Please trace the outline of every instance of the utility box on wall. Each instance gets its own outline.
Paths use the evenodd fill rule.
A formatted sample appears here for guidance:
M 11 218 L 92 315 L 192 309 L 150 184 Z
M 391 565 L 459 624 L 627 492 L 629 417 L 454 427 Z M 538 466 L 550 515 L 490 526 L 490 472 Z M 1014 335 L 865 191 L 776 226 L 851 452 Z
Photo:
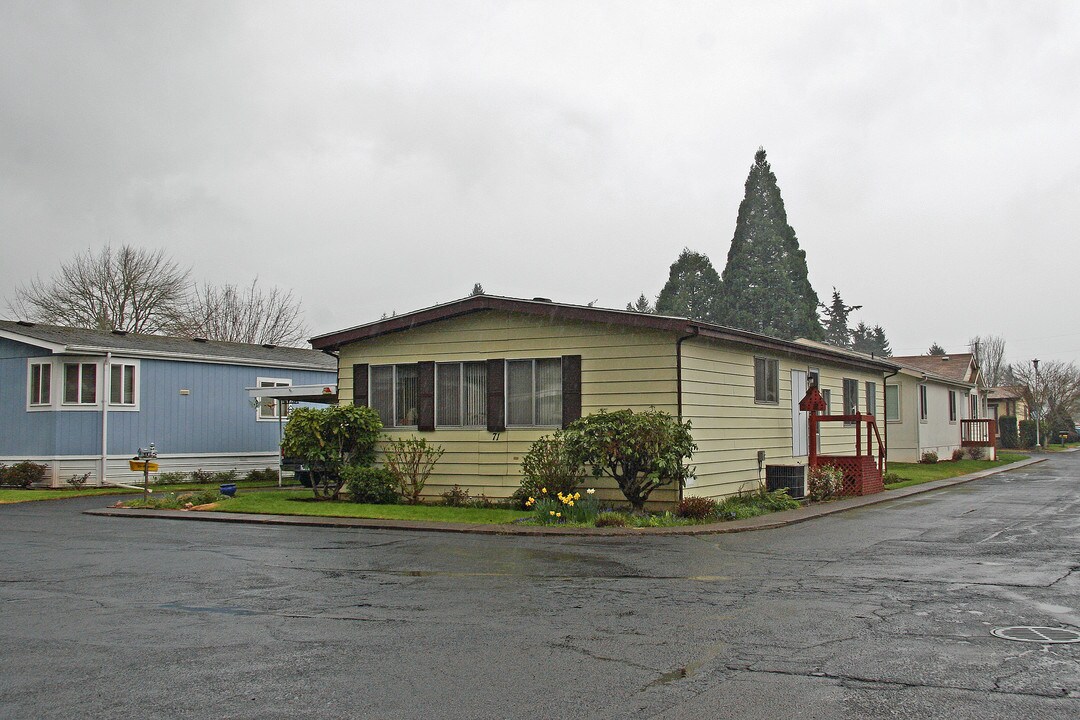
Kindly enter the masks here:
M 767 465 L 765 469 L 766 489 L 770 492 L 785 488 L 792 498 L 801 499 L 805 498 L 805 466 L 799 465 Z

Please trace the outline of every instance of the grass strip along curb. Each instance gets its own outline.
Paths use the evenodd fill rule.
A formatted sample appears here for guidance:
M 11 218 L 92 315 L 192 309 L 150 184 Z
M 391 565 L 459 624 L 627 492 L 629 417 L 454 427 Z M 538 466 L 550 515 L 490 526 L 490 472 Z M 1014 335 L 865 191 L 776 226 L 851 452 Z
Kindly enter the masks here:
M 928 482 L 892 491 L 816 504 L 747 519 L 690 526 L 631 528 L 589 528 L 546 526 L 461 524 L 398 520 L 287 515 L 267 515 L 202 511 L 145 510 L 121 508 L 107 508 L 83 511 L 89 515 L 113 517 L 145 518 L 255 524 L 277 526 L 307 526 L 339 528 L 388 529 L 497 535 L 546 536 L 710 535 L 777 528 L 837 513 L 905 498 L 914 495 L 962 484 L 990 476 L 1044 462 L 1046 458 L 1034 458 L 966 475 Z

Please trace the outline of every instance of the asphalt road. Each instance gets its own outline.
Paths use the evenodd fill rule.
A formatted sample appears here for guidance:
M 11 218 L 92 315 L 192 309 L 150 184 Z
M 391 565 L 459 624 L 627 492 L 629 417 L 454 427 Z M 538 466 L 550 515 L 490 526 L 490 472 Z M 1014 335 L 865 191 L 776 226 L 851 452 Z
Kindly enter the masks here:
M 776 530 L 705 537 L 589 538 L 499 537 L 392 531 L 257 526 L 84 516 L 78 511 L 104 504 L 100 497 L 0 507 L 0 718 L 930 718 L 1080 718 L 1080 644 L 1048 646 L 1012 642 L 989 635 L 993 627 L 1016 625 L 1080 626 L 1080 453 L 972 483 Z

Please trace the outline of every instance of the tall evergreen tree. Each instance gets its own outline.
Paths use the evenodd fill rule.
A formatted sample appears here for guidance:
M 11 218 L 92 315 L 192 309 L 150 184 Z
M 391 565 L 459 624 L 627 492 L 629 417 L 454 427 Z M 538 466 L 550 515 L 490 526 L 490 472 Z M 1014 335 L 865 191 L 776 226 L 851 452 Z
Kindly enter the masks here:
M 638 299 L 633 303 L 628 303 L 625 310 L 643 313 L 654 313 L 655 309 L 643 292 L 641 293 Z
M 744 198 L 740 205 L 737 222 L 722 279 L 722 294 L 718 309 L 718 320 L 723 324 L 788 339 L 799 337 L 821 340 L 823 333 L 817 314 L 819 300 L 808 280 L 805 252 L 801 250 L 794 230 L 788 223 L 783 201 L 764 149 L 759 148 L 746 182 Z
M 892 353 L 890 345 L 881 326 L 877 325 L 872 328 L 861 321 L 852 331 L 852 342 L 851 349 L 880 357 L 890 357 Z
M 835 286 L 832 292 L 832 301 L 830 305 L 820 304 L 824 319 L 824 341 L 837 347 L 852 348 L 853 335 L 848 325 L 848 318 L 850 313 L 861 308 L 863 306 L 849 306 L 845 304 Z
M 473 296 L 482 295 L 486 293 L 481 283 L 475 283 L 473 288 L 469 296 Z
M 947 351 L 935 341 L 932 344 L 928 350 L 927 355 L 932 356 L 943 356 L 947 354 Z
M 655 313 L 707 321 L 715 321 L 715 305 L 720 289 L 720 278 L 707 256 L 684 248 L 678 258 L 670 267 L 668 280 L 658 296 L 655 308 Z
M 880 325 L 876 325 L 873 330 L 873 337 L 877 350 L 876 354 L 882 357 L 890 357 L 893 355 L 890 344 L 886 337 L 883 329 Z

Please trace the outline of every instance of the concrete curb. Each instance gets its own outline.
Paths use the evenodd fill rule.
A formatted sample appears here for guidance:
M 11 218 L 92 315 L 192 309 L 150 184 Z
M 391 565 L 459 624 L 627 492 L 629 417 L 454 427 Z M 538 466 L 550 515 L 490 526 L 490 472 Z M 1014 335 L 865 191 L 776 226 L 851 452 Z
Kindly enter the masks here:
M 278 526 L 298 526 L 464 533 L 490 535 L 547 536 L 641 536 L 645 535 L 682 536 L 712 535 L 778 528 L 834 514 L 906 498 L 915 495 L 963 484 L 994 475 L 1019 469 L 1045 461 L 1047 457 L 1038 457 L 983 471 L 866 496 L 847 498 L 827 503 L 817 504 L 748 519 L 692 526 L 641 528 L 567 528 L 540 526 L 484 525 L 377 519 L 228 513 L 208 511 L 189 511 L 110 508 L 83 511 L 88 515 L 111 517 L 144 518 L 251 524 Z

